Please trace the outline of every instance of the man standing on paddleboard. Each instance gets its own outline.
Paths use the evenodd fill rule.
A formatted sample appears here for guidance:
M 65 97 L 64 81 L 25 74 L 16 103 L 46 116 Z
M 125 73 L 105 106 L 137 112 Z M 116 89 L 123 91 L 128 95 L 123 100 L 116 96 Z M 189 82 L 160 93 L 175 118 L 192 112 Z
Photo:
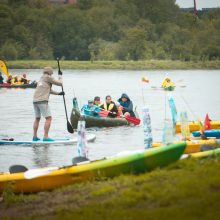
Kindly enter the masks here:
M 44 127 L 44 134 L 43 141 L 54 141 L 53 139 L 48 136 L 48 134 L 51 124 L 52 118 L 50 110 L 48 103 L 50 94 L 59 95 L 64 95 L 64 92 L 56 92 L 52 90 L 52 85 L 62 86 L 62 73 L 60 70 L 58 80 L 53 77 L 52 78 L 53 70 L 51 67 L 45 67 L 43 71 L 43 74 L 40 79 L 38 83 L 34 94 L 33 101 L 34 108 L 35 114 L 35 119 L 33 127 L 34 134 L 33 135 L 33 141 L 37 141 L 40 140 L 37 135 L 39 124 L 41 118 L 41 114 L 46 119 Z

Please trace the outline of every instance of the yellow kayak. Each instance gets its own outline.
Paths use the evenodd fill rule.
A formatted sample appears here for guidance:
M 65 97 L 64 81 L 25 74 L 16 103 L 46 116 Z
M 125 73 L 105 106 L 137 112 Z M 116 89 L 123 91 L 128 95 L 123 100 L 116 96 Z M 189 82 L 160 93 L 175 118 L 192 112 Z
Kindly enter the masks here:
M 45 168 L 28 170 L 24 172 L 14 173 L 0 173 L 0 193 L 2 193 L 5 188 L 10 187 L 13 192 L 18 193 L 29 193 L 42 191 L 47 190 L 51 190 L 63 186 L 85 181 L 97 179 L 104 177 L 110 178 L 116 176 L 123 174 L 139 173 L 149 171 L 158 167 L 162 167 L 167 165 L 178 160 L 182 155 L 184 151 L 186 144 L 185 142 L 182 142 L 178 144 L 172 144 L 165 147 L 151 149 L 132 152 L 123 152 L 120 154 L 113 157 L 96 161 L 88 161 L 80 163 L 66 167 L 49 167 Z
M 190 132 L 195 131 L 201 130 L 200 129 L 200 125 L 198 121 L 194 121 L 189 123 Z M 220 129 L 220 121 L 210 121 L 211 127 L 211 129 Z M 179 122 L 177 122 L 176 127 L 176 133 L 181 133 L 181 123 Z
M 210 139 L 206 140 L 196 140 L 186 141 L 186 147 L 184 152 L 185 154 L 196 153 L 201 151 L 201 147 L 210 146 L 217 148 L 220 148 L 220 140 L 218 139 Z M 160 142 L 156 142 L 158 143 L 153 143 L 153 147 L 159 147 L 164 145 Z M 171 144 L 177 144 L 181 142 L 182 141 L 175 141 Z
M 218 148 L 218 149 L 206 151 L 202 152 L 194 153 L 188 155 L 188 158 L 194 158 L 198 159 L 203 158 L 211 157 L 220 155 L 220 148 Z

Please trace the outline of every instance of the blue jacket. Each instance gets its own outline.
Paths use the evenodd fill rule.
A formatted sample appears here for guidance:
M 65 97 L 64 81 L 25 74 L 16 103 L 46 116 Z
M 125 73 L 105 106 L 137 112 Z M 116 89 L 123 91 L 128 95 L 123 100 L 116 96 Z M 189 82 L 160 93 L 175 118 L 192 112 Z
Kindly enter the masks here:
M 98 113 L 101 111 L 99 107 L 95 105 L 91 106 L 87 104 L 83 105 L 83 106 L 81 110 L 82 114 L 88 116 L 100 117 L 100 115 Z

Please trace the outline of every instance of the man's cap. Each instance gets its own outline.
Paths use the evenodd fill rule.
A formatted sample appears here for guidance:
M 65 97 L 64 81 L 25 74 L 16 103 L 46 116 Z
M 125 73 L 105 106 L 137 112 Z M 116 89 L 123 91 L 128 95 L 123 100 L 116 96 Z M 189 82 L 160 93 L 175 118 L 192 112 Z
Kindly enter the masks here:
M 50 67 L 44 67 L 43 73 L 46 74 L 52 75 L 53 73 L 53 69 Z
M 88 103 L 93 103 L 93 100 L 88 100 Z

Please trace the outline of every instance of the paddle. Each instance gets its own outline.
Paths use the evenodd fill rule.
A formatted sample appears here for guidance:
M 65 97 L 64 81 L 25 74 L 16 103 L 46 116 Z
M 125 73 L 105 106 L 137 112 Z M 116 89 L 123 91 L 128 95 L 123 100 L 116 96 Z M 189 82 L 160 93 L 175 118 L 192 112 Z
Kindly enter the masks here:
M 22 165 L 13 165 L 9 167 L 9 172 L 12 173 L 17 173 L 24 172 L 28 170 L 29 169 Z
M 66 103 L 64 93 L 63 95 L 63 99 L 65 110 L 67 125 L 67 129 L 69 133 L 74 133 L 74 131 L 72 127 L 72 126 L 68 120 L 67 110 L 66 107 Z M 58 74 L 61 75 L 60 73 L 61 73 L 59 61 L 58 57 L 57 59 L 58 67 Z M 63 85 L 62 86 L 62 92 L 64 92 Z
M 121 115 L 118 115 L 119 117 L 124 118 L 129 122 L 134 124 L 135 125 L 139 125 L 141 120 L 137 118 L 130 116 L 126 115 L 128 116 Z M 105 111 L 103 112 L 113 113 L 113 112 L 100 108 L 103 110 Z M 105 115 L 103 113 L 101 114 L 105 117 Z M 106 116 L 107 117 L 107 114 Z

